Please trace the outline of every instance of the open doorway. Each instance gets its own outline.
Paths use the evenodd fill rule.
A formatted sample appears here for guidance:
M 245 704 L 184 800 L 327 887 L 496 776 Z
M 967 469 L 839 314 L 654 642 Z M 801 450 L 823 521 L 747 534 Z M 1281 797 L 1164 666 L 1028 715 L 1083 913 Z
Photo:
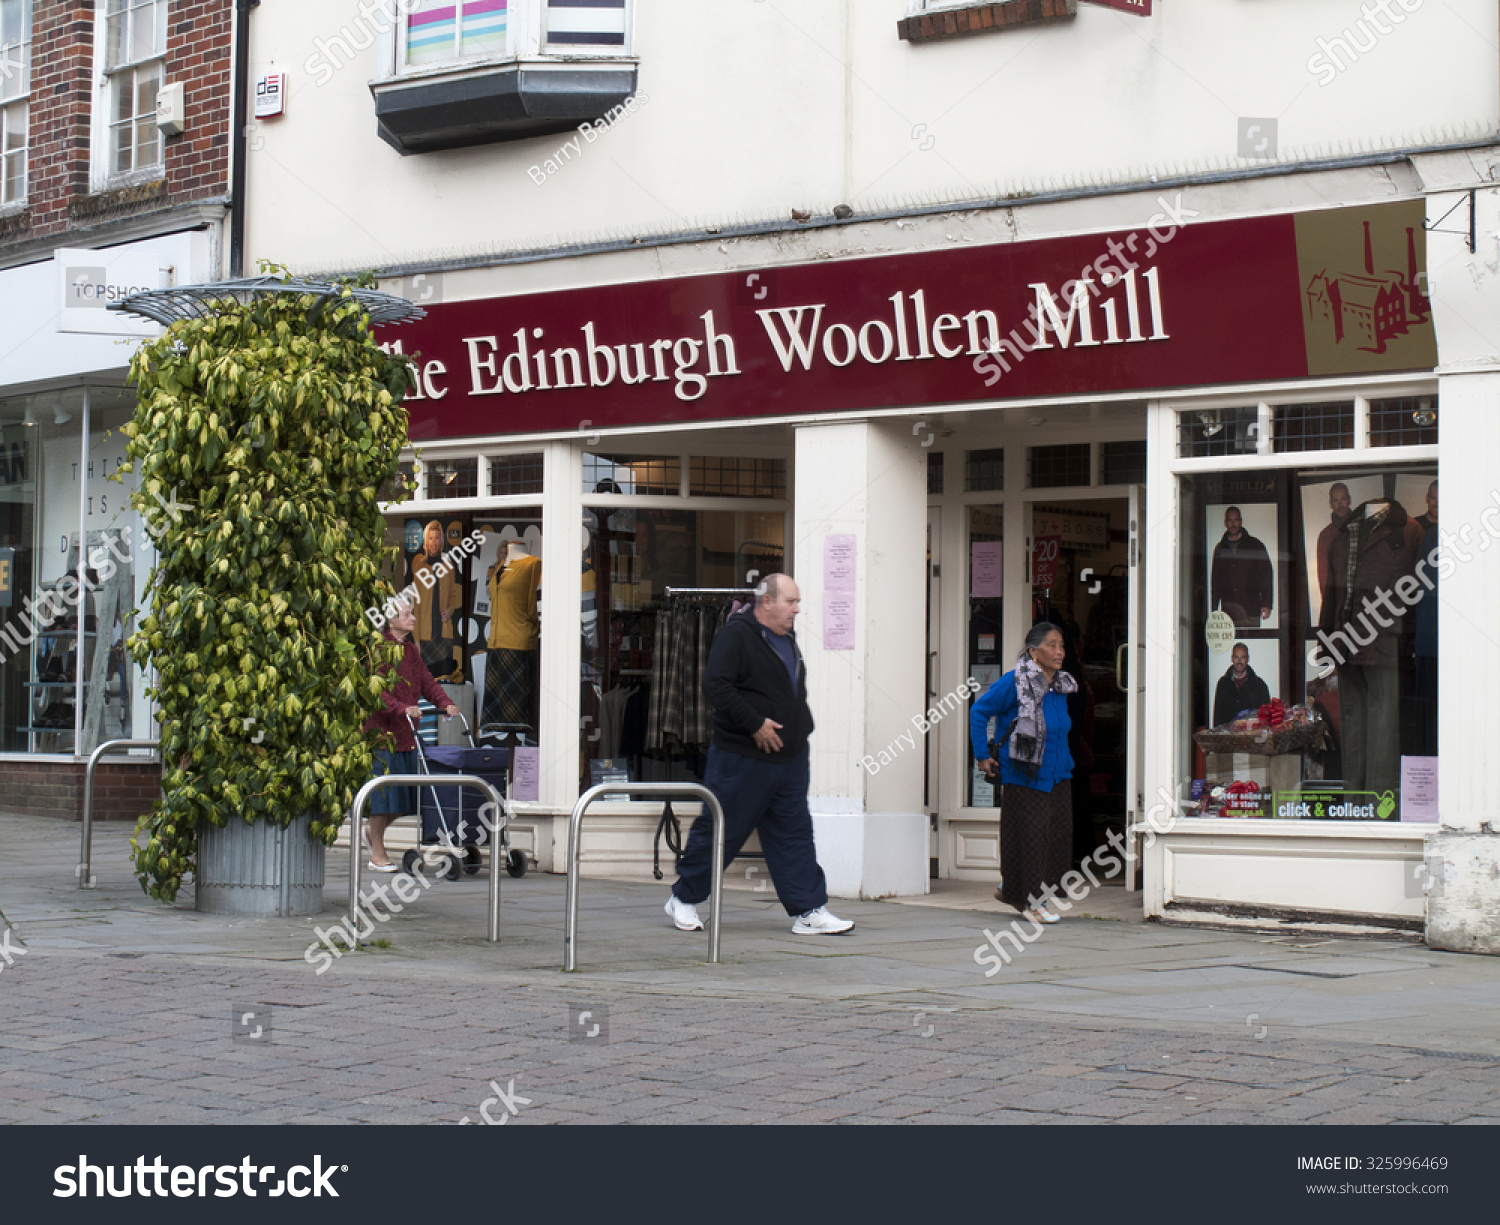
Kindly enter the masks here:
M 1075 865 L 1109 843 L 1110 830 L 1124 838 L 1133 772 L 1128 768 L 1132 747 L 1128 724 L 1132 705 L 1126 668 L 1130 662 L 1131 507 L 1128 498 L 1040 500 L 1031 506 L 1031 567 L 1032 621 L 1049 620 L 1062 627 L 1069 651 L 1064 667 L 1079 681 L 1079 692 L 1069 704 L 1073 723 L 1069 743 L 1074 760 L 1073 793 L 1074 823 L 1072 857 Z M 1123 886 L 1126 874 L 1118 872 L 1106 883 Z

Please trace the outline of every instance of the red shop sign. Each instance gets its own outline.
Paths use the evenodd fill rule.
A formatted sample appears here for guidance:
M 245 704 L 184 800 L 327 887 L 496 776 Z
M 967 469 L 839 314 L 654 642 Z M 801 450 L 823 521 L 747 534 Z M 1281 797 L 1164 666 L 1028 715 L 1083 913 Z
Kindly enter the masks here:
M 1057 585 L 1058 560 L 1061 547 L 1061 536 L 1040 536 L 1033 541 L 1033 572 L 1032 583 L 1035 588 L 1050 589 Z
M 1214 222 L 1202 220 L 1176 193 L 1138 230 L 790 266 L 431 305 L 426 318 L 378 333 L 383 344 L 420 357 L 421 383 L 407 402 L 413 440 L 893 408 L 1433 368 L 1438 355 L 1425 286 L 1425 238 L 1422 201 Z
M 1152 0 L 1083 0 L 1083 2 L 1119 10 L 1147 17 L 1152 16 Z

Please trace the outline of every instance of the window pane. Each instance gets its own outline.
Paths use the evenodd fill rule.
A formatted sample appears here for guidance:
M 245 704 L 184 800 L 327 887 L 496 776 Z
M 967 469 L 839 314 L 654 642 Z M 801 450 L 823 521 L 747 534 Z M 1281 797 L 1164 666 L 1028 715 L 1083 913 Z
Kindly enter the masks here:
M 1281 405 L 1275 407 L 1274 450 L 1280 452 L 1344 449 L 1352 447 L 1354 439 L 1354 407 L 1352 401 Z
M 136 100 L 135 115 L 141 117 L 154 116 L 156 107 L 156 96 L 161 87 L 161 69 L 159 64 L 136 69 Z
M 114 143 L 112 157 L 112 171 L 118 173 L 127 172 L 133 168 L 132 154 L 133 150 L 132 136 L 133 132 L 133 125 L 128 123 L 114 129 Z
M 24 199 L 26 194 L 25 180 L 26 160 L 24 151 L 9 152 L 4 155 L 3 196 L 3 203 L 11 203 Z
M 1054 446 L 1030 448 L 1028 453 L 1029 487 L 1036 488 L 1071 486 L 1087 486 L 1091 484 L 1090 458 L 1090 443 L 1080 443 Z
M 1004 448 L 998 449 L 969 451 L 966 455 L 966 490 L 970 492 L 979 491 L 998 491 L 1004 489 Z
M 528 453 L 490 458 L 490 494 L 496 496 L 541 493 L 543 488 L 543 453 Z
M 116 5 L 111 5 L 111 14 L 106 21 L 106 68 L 114 68 L 125 61 L 126 20 L 123 12 L 115 12 Z
M 1177 733 L 1177 775 L 1192 812 L 1206 816 L 1399 821 L 1403 817 L 1402 758 L 1436 759 L 1437 571 L 1428 559 L 1438 545 L 1436 470 L 1418 465 L 1212 473 L 1180 479 L 1180 567 L 1177 650 L 1181 720 Z
M 139 5 L 131 14 L 130 57 L 132 61 L 149 60 L 156 52 L 156 22 L 157 16 L 155 0 L 148 0 L 147 3 Z
M 1180 457 L 1210 457 L 1257 453 L 1259 429 L 1257 405 L 1223 409 L 1203 410 L 1188 410 L 1178 413 L 1178 453 Z
M 584 454 L 583 459 L 583 492 L 649 495 L 676 495 L 680 493 L 680 462 L 677 456 L 638 456 L 615 454 Z
M 114 123 L 132 120 L 134 113 L 135 87 L 134 74 L 128 70 L 118 75 L 114 82 L 115 95 L 114 108 Z
M 1436 445 L 1438 441 L 1438 408 L 1436 396 L 1406 397 L 1373 401 L 1369 405 L 1370 419 L 1370 442 L 1373 447 L 1424 445 Z
M 1147 463 L 1147 444 L 1143 441 L 1104 442 L 1101 446 L 1101 483 L 1105 485 L 1140 484 L 1145 482 Z
M 460 458 L 456 459 L 431 461 L 427 466 L 428 497 L 434 499 L 475 497 L 478 492 L 478 462 L 476 458 Z
M 625 42 L 625 0 L 549 0 L 547 11 L 547 43 L 572 46 L 623 47 Z
M 463 55 L 501 55 L 507 50 L 507 0 L 464 0 L 462 15 L 462 44 L 459 51 Z
M 690 494 L 710 496 L 782 498 L 786 492 L 786 463 L 782 459 L 734 457 L 695 457 L 691 459 Z
M 407 17 L 407 47 L 406 60 L 409 65 L 420 65 L 452 59 L 455 54 L 457 22 L 456 5 L 450 0 L 423 0 Z
M 136 158 L 135 169 L 142 169 L 159 164 L 162 160 L 160 150 L 161 134 L 155 123 L 154 115 L 148 114 L 137 122 Z
M 26 96 L 29 91 L 30 43 L 31 27 L 30 0 L 0 0 L 0 100 L 9 100 Z
M 1001 641 L 1003 606 L 1001 595 L 1001 574 L 1004 507 L 1000 505 L 968 507 L 969 551 L 967 654 L 969 667 L 968 676 L 979 682 L 979 693 L 984 693 L 1007 669 Z M 967 801 L 970 806 L 986 808 L 994 806 L 995 786 L 976 766 L 970 752 L 965 751 L 963 759 L 969 763 Z M 967 740 L 967 719 L 965 715 L 963 731 Z M 971 464 L 975 455 L 987 453 L 969 452 Z

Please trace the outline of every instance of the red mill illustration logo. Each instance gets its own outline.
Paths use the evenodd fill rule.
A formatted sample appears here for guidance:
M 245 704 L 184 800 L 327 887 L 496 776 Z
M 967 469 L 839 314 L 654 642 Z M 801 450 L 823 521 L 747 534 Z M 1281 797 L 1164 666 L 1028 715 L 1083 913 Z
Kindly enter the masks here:
M 1436 365 L 1437 351 L 1425 270 L 1425 208 L 1421 200 L 1407 203 L 1300 215 L 1295 219 L 1309 374 L 1360 373 Z

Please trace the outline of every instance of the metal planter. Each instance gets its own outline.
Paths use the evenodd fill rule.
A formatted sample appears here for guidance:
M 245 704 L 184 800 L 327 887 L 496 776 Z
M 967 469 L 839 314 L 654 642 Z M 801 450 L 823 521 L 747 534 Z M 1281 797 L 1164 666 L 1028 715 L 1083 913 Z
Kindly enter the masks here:
M 199 827 L 196 874 L 196 910 L 205 913 L 255 917 L 281 917 L 319 914 L 322 910 L 325 867 L 325 845 L 310 835 L 311 815 L 302 815 L 284 829 L 268 822 L 249 824 L 233 816 L 224 827 L 206 826 Z

